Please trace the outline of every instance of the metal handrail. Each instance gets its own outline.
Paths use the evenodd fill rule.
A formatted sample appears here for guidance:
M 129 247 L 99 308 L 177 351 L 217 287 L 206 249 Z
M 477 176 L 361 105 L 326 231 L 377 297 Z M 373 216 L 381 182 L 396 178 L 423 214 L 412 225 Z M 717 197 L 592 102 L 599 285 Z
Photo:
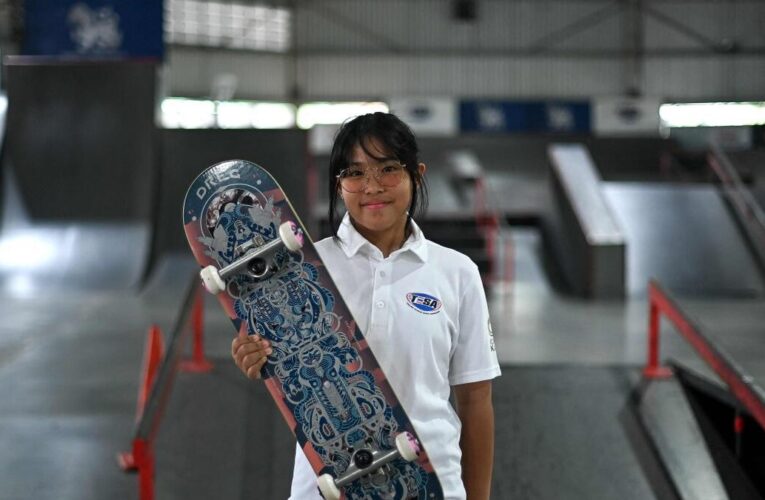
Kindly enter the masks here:
M 191 316 L 195 301 L 201 296 L 201 287 L 198 276 L 195 272 L 188 285 L 183 305 L 176 317 L 165 354 L 145 405 L 143 413 L 137 424 L 135 438 L 148 441 L 152 441 L 160 423 L 165 405 L 172 388 L 173 382 L 181 360 L 184 341 L 191 331 Z
M 729 158 L 716 143 L 712 145 L 707 157 L 709 166 L 721 181 L 724 195 L 733 208 L 744 230 L 759 261 L 761 268 L 765 270 L 765 213 L 744 184 Z
M 765 391 L 733 359 L 729 354 L 707 336 L 689 314 L 681 309 L 677 301 L 654 279 L 649 284 L 649 304 L 650 302 L 647 360 L 643 373 L 648 378 L 661 378 L 672 373 L 661 365 L 659 357 L 660 315 L 664 315 L 676 328 L 707 364 L 729 388 L 735 397 L 759 424 L 765 430 Z

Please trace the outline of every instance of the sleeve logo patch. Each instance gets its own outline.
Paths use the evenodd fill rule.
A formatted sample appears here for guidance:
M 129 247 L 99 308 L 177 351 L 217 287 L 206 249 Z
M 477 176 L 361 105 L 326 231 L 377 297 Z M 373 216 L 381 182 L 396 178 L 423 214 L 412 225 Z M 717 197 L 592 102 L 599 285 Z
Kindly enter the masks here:
M 497 351 L 496 350 L 493 330 L 490 319 L 489 318 L 488 323 L 489 342 L 490 350 L 493 352 Z
M 408 293 L 406 297 L 408 305 L 417 311 L 424 314 L 436 314 L 441 310 L 442 302 L 438 299 L 430 295 L 422 293 Z

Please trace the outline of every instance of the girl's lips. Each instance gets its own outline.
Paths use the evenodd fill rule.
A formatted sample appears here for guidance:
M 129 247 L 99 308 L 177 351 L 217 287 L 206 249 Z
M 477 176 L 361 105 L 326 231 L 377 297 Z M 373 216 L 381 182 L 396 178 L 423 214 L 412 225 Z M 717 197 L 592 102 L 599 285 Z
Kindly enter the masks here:
M 374 210 L 383 208 L 389 204 L 386 202 L 371 202 L 373 203 L 368 203 L 362 204 L 362 208 L 370 209 Z

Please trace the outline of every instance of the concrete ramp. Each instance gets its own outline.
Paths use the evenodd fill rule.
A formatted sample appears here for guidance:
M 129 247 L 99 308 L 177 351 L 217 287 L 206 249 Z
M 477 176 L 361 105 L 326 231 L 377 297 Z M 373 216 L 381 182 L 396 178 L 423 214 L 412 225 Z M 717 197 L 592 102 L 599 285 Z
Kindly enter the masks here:
M 59 293 L 81 289 L 109 290 L 132 289 L 141 284 L 149 262 L 155 206 L 157 135 L 154 120 L 156 66 L 151 63 L 106 62 L 68 63 L 16 57 L 5 60 L 8 100 L 2 156 L 2 227 L 0 231 L 0 290 L 16 294 Z
M 626 235 L 627 243 L 627 287 L 631 295 L 645 294 L 650 277 L 656 278 L 668 289 L 687 296 L 734 297 L 760 297 L 765 289 L 762 276 L 744 237 L 727 207 L 714 186 L 603 182 L 603 191 L 615 213 Z
M 663 463 L 675 486 L 679 498 L 683 500 L 726 500 L 730 498 L 717 471 L 716 466 L 689 404 L 678 381 L 672 377 L 671 379 L 651 382 L 642 394 L 638 409 L 642 421 Z
M 141 282 L 147 255 L 148 232 L 146 227 L 139 225 L 61 225 L 41 225 L 26 229 L 4 232 L 0 241 L 0 289 L 13 295 L 28 295 L 49 292 L 61 293 L 70 290 L 118 290 L 138 287 Z
M 16 296 L 26 296 L 50 293 L 68 293 L 79 290 L 123 290 L 137 288 L 141 283 L 149 256 L 150 230 L 148 223 L 138 221 L 134 222 L 50 221 L 34 221 L 28 216 L 11 173 L 6 171 L 2 181 L 4 186 L 2 228 L 0 232 L 0 292 Z
M 602 182 L 593 160 L 586 148 L 579 144 L 554 144 L 549 147 L 551 182 L 552 205 L 545 222 L 545 231 L 548 236 L 549 247 L 555 255 L 569 287 L 577 295 L 592 298 L 611 298 L 625 296 L 625 236 L 601 188 Z

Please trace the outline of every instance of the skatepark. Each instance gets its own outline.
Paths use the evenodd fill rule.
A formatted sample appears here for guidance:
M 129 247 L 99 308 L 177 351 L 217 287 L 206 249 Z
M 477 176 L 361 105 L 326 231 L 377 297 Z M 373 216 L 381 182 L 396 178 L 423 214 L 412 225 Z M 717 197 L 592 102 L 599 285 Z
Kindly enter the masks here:
M 765 15 L 757 2 L 644 3 L 629 10 L 605 1 L 548 4 L 555 14 L 538 12 L 522 1 L 393 2 L 386 13 L 371 1 L 292 2 L 297 49 L 292 53 L 232 48 L 203 48 L 166 36 L 162 57 L 33 57 L 13 30 L 7 30 L 0 88 L 7 104 L 2 113 L 0 222 L 0 499 L 288 499 L 296 441 L 262 382 L 247 380 L 231 360 L 232 325 L 215 299 L 204 291 L 183 231 L 182 206 L 187 187 L 202 170 L 225 159 L 245 159 L 263 165 L 278 179 L 315 242 L 330 234 L 327 217 L 328 142 L 342 120 L 313 127 L 172 127 L 160 120 L 164 98 L 218 101 L 288 101 L 296 108 L 310 102 L 391 101 L 391 109 L 412 120 L 426 170 L 430 206 L 419 224 L 428 239 L 466 254 L 481 270 L 502 375 L 493 381 L 495 448 L 491 499 L 765 499 L 765 273 L 765 130 L 762 124 L 726 128 L 670 129 L 654 130 L 596 130 L 593 124 L 577 129 L 580 106 L 624 92 L 621 79 L 601 76 L 615 68 L 634 78 L 642 64 L 641 94 L 626 94 L 638 107 L 654 95 L 667 102 L 765 102 L 765 50 L 742 19 Z M 532 124 L 514 130 L 509 109 L 532 114 L 536 102 L 571 110 L 570 131 Z M 445 95 L 456 115 L 448 128 L 435 130 L 417 120 L 442 108 L 423 97 Z M 376 25 L 378 20 L 398 25 L 428 25 L 428 34 L 400 46 L 398 27 Z M 508 119 L 505 129 L 471 121 L 484 105 Z M 718 38 L 743 40 L 740 53 L 709 47 Z M 218 74 L 238 74 L 235 90 L 211 84 Z M 606 51 L 598 39 L 621 40 L 624 51 Z M 506 16 L 519 39 L 511 40 L 497 19 Z M 726 71 L 749 76 L 753 84 L 722 76 Z M 696 140 L 703 134 L 723 139 L 721 145 Z M 689 69 L 682 75 L 670 72 L 673 63 Z M 678 7 L 693 13 L 681 25 Z M 520 18 L 540 32 L 531 37 Z

